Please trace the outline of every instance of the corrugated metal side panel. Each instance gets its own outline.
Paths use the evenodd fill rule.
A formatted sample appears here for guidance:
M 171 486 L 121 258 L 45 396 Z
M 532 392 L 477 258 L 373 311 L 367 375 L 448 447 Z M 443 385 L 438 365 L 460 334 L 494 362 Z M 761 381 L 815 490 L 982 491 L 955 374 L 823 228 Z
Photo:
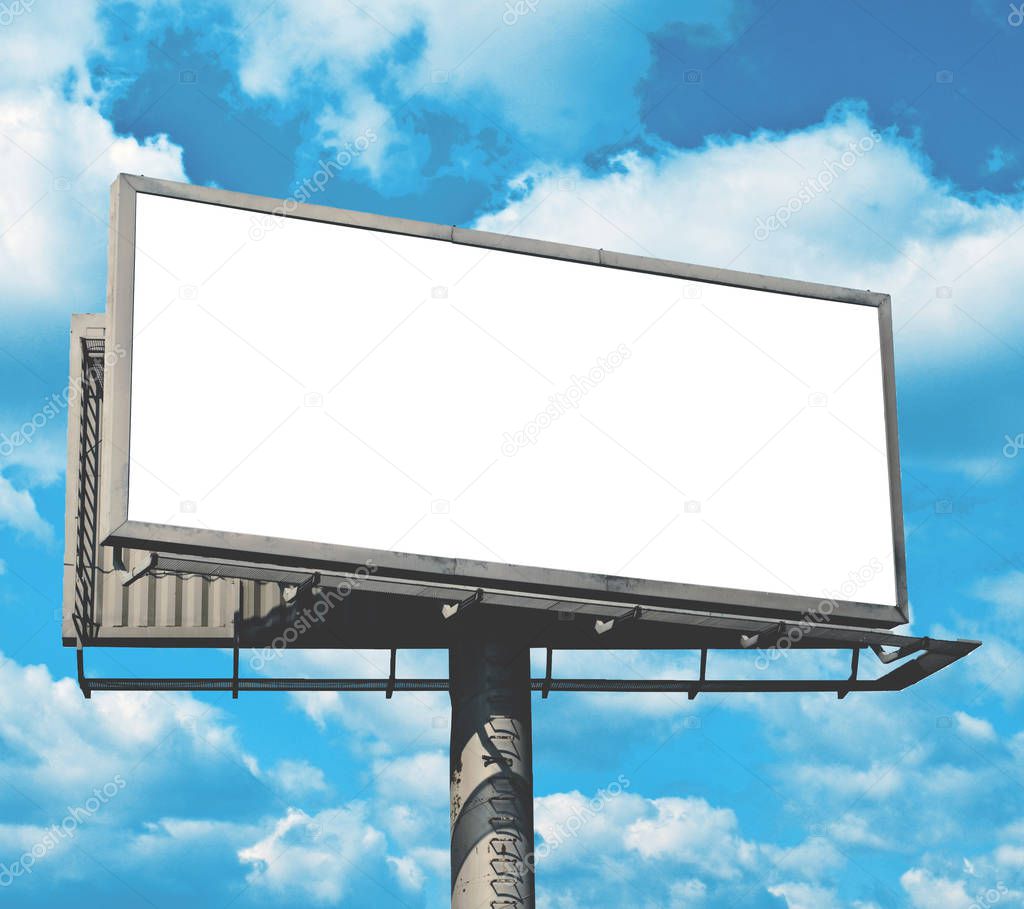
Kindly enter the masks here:
M 180 614 L 182 605 L 180 587 L 180 578 L 172 576 L 163 576 L 152 580 L 149 585 L 151 593 L 155 606 L 153 618 L 155 625 L 162 627 L 180 627 Z
M 112 551 L 106 547 L 101 547 L 99 561 L 102 568 L 102 579 L 98 585 L 99 599 L 96 612 L 101 625 L 109 627 L 121 627 L 127 624 L 128 616 L 124 606 L 124 593 L 122 585 L 113 568 L 113 562 Z
M 103 628 L 229 628 L 239 607 L 239 586 L 244 583 L 244 613 L 247 618 L 262 617 L 279 604 L 281 595 L 278 585 L 260 582 L 173 576 L 142 577 L 128 588 L 124 587 L 125 573 L 114 569 L 113 548 L 100 546 L 96 554 L 96 571 L 93 597 L 95 621 Z M 80 502 L 78 494 L 79 440 L 82 424 L 81 408 L 72 402 L 69 411 L 69 451 L 65 562 L 66 570 L 63 636 L 67 639 L 75 632 L 71 621 L 75 606 L 76 529 L 80 518 L 78 508 L 96 508 L 96 501 Z M 83 373 L 81 357 L 77 352 L 83 335 L 87 330 L 95 334 L 100 331 L 102 316 L 76 317 L 72 321 L 70 382 L 81 384 Z M 129 572 L 137 571 L 145 565 L 150 555 L 146 551 L 131 550 L 121 553 Z
M 181 624 L 185 627 L 206 627 L 203 605 L 206 598 L 206 590 L 208 583 L 202 577 L 187 577 L 182 580 L 181 601 Z
M 149 627 L 148 617 L 149 597 L 149 583 L 137 583 L 125 588 L 128 604 L 128 625 L 132 627 Z
M 246 620 L 257 619 L 263 615 L 263 601 L 267 598 L 266 585 L 255 581 L 243 581 L 243 606 L 242 617 Z
M 161 627 L 222 628 L 231 626 L 239 606 L 239 585 L 244 589 L 244 615 L 248 618 L 260 617 L 278 605 L 280 594 L 277 585 L 253 582 L 240 582 L 234 579 L 206 579 L 198 577 L 164 575 L 142 577 L 125 590 L 117 572 L 104 573 L 104 600 L 111 599 L 113 608 L 104 608 L 102 622 L 119 627 L 127 618 L 127 627 Z M 143 566 L 148 558 L 148 552 L 131 551 L 124 554 L 125 565 L 133 572 Z M 105 568 L 112 569 L 112 552 L 105 548 Z M 123 607 L 127 601 L 127 615 Z
M 211 580 L 210 603 L 210 615 L 208 625 L 212 627 L 232 625 L 234 615 L 238 608 L 240 582 L 234 579 Z

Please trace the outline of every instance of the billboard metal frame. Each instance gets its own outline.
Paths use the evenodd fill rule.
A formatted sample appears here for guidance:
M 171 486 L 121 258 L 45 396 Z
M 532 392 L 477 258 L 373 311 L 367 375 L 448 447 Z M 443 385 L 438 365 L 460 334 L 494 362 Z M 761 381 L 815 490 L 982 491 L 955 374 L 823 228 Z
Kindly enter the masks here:
M 596 603 L 610 601 L 713 610 L 742 615 L 793 617 L 816 612 L 824 598 L 641 579 L 450 558 L 128 521 L 136 198 L 141 193 L 278 216 L 461 244 L 474 247 L 802 297 L 874 307 L 878 315 L 896 597 L 896 606 L 833 600 L 833 619 L 849 624 L 888 629 L 909 621 L 897 424 L 891 298 L 885 294 L 772 277 L 383 216 L 122 174 L 112 185 L 106 343 L 119 353 L 106 367 L 98 536 L 103 545 L 191 555 L 214 559 L 242 559 L 310 569 L 351 570 L 370 561 L 391 576 L 428 582 L 448 582 L 527 593 L 583 598 Z
M 344 631 L 326 631 L 324 645 L 391 649 L 389 676 L 376 678 L 314 678 L 240 677 L 240 650 L 265 650 L 272 636 L 281 642 L 282 629 L 299 625 L 304 614 L 321 601 L 326 613 L 336 608 L 323 595 L 353 577 L 297 571 L 258 563 L 214 562 L 152 553 L 147 563 L 124 582 L 127 586 L 148 575 L 249 579 L 274 577 L 283 590 L 292 590 L 271 615 L 255 623 L 245 622 L 242 601 L 232 627 L 233 674 L 229 677 L 90 677 L 85 674 L 84 646 L 117 646 L 111 639 L 82 637 L 78 642 L 78 684 L 87 699 L 95 691 L 230 691 L 236 699 L 241 691 L 383 691 L 389 700 L 396 691 L 450 691 L 449 678 L 400 678 L 397 674 L 397 650 L 424 646 L 453 649 L 466 640 L 481 641 L 488 635 L 514 645 L 519 653 L 537 648 L 546 650 L 546 676 L 530 679 L 530 688 L 546 699 L 552 691 L 685 693 L 691 701 L 701 693 L 835 693 L 841 700 L 852 692 L 903 691 L 973 652 L 981 642 L 966 639 L 944 640 L 841 625 L 759 619 L 677 609 L 549 600 L 539 595 L 513 597 L 498 590 L 484 591 L 408 580 L 376 579 L 376 593 L 388 598 L 369 603 L 348 602 Z M 687 679 L 553 678 L 553 655 L 556 650 L 605 649 L 609 647 L 699 652 L 699 677 Z M 778 677 L 710 678 L 708 672 L 710 651 L 755 651 L 768 663 L 781 658 L 787 651 L 826 650 L 851 652 L 850 671 L 846 678 Z M 887 671 L 873 678 L 860 675 L 860 656 L 867 649 Z M 412 631 L 413 646 L 396 628 L 411 621 L 419 623 Z M 402 597 L 416 601 L 417 619 L 399 603 Z
M 966 640 L 944 641 L 867 632 L 867 636 L 853 635 L 846 641 L 837 639 L 810 647 L 830 646 L 851 651 L 850 675 L 845 678 L 748 678 L 716 679 L 707 677 L 709 648 L 700 648 L 700 677 L 691 679 L 657 679 L 557 678 L 552 675 L 554 647 L 546 648 L 546 675 L 530 679 L 530 688 L 547 699 L 551 692 L 685 693 L 691 701 L 702 693 L 835 693 L 840 700 L 852 692 L 899 692 L 938 672 L 977 649 L 981 642 Z M 396 676 L 397 648 L 391 650 L 390 676 L 374 678 L 327 678 L 245 677 L 239 675 L 239 649 L 234 649 L 232 677 L 90 677 L 85 674 L 84 649 L 77 649 L 78 684 L 84 696 L 89 699 L 93 691 L 187 691 L 230 692 L 236 699 L 240 692 L 297 691 L 326 691 L 381 692 L 390 700 L 395 691 L 450 691 L 450 678 L 403 678 Z M 859 676 L 861 650 L 870 649 L 882 664 L 906 660 L 875 679 Z M 767 633 L 778 635 L 778 626 L 772 626 Z M 886 652 L 882 643 L 895 649 Z

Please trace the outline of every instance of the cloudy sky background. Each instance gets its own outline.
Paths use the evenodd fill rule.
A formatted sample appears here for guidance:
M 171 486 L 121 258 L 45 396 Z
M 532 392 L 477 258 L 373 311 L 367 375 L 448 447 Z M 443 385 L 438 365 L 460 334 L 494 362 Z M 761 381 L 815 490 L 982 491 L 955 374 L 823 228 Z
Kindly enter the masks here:
M 1024 486 L 1024 14 L 997 0 L 889 5 L 876 0 L 722 0 L 684 4 L 615 0 L 507 5 L 502 2 L 241 0 L 206 3 L 9 0 L 0 10 L 0 433 L 11 434 L 66 386 L 68 314 L 103 309 L 109 182 L 122 170 L 285 198 L 357 137 L 374 138 L 316 197 L 324 204 L 889 292 L 894 299 L 910 591 L 916 633 L 984 639 L 970 660 L 902 695 L 861 697 L 554 696 L 534 708 L 538 832 L 555 846 L 538 867 L 541 904 L 554 909 L 625 906 L 931 909 L 1024 904 L 1024 727 L 1024 546 L 1020 518 Z M 293 907 L 313 905 L 441 907 L 447 904 L 447 706 L 445 697 L 276 694 L 232 700 L 183 695 L 99 695 L 85 703 L 71 678 L 73 654 L 58 647 L 66 425 L 57 417 L 0 463 L 0 872 L 35 848 L 39 858 L 0 897 L 20 906 Z M 598 654 L 568 658 L 563 671 L 666 676 L 690 668 L 666 655 Z M 867 136 L 872 148 L 775 230 L 762 227 L 826 166 Z M 370 675 L 387 663 L 380 654 L 294 656 L 288 671 Z M 182 655 L 97 655 L 96 672 L 180 673 Z M 569 838 L 558 834 L 589 800 L 621 778 L 629 785 Z M 405 671 L 443 674 L 443 655 L 409 655 Z M 223 674 L 225 655 L 186 657 L 193 671 Z M 46 839 L 77 808 L 73 835 Z M 816 669 L 842 672 L 827 656 Z

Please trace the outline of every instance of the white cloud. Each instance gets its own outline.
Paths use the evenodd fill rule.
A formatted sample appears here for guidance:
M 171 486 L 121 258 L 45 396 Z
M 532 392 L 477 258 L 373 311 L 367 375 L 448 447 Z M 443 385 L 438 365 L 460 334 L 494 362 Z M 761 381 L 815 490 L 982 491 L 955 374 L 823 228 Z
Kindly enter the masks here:
M 488 4 L 467 0 L 452 4 L 428 0 L 417 4 L 427 40 L 423 55 L 405 73 L 404 87 L 407 95 L 415 91 L 472 100 L 511 122 L 526 142 L 543 135 L 546 147 L 576 147 L 584 151 L 620 138 L 641 121 L 641 101 L 635 85 L 646 75 L 653 61 L 651 35 L 665 25 L 690 26 L 695 40 L 702 33 L 707 43 L 725 43 L 731 32 L 736 3 L 680 3 L 620 0 L 596 6 L 585 2 L 537 3 L 534 11 L 508 24 L 505 3 Z M 538 86 L 557 86 L 557 90 L 538 91 Z M 488 102 L 494 97 L 499 103 L 492 108 Z
M 57 307 L 88 312 L 102 307 L 110 184 L 119 171 L 183 180 L 182 150 L 160 134 L 140 141 L 131 136 L 118 136 L 99 110 L 101 98 L 94 91 L 85 61 L 104 48 L 105 39 L 94 0 L 68 4 L 36 3 L 0 31 L 0 170 L 6 175 L 0 190 L 0 291 L 9 307 Z
M 33 844 L 41 842 L 48 833 L 52 833 L 51 828 L 36 825 L 9 823 L 0 823 L 0 849 L 5 856 L 11 856 L 18 855 L 30 849 Z M 68 840 L 58 840 L 58 845 L 63 845 Z
M 371 804 L 352 802 L 315 813 L 287 805 L 278 816 L 255 820 L 226 820 L 217 809 L 211 817 L 184 817 L 156 812 L 179 806 L 183 784 L 197 794 L 207 785 L 218 792 L 227 780 L 261 781 L 287 794 L 318 796 L 328 789 L 322 771 L 303 760 L 281 760 L 266 771 L 242 748 L 220 711 L 186 694 L 98 692 L 87 702 L 71 678 L 54 680 L 44 666 L 25 666 L 0 658 L 0 775 L 6 783 L 0 811 L 9 810 L 12 798 L 23 813 L 25 797 L 31 800 L 43 823 L 0 824 L 0 844 L 7 859 L 29 848 L 73 806 L 86 804 L 94 790 L 116 781 L 118 794 L 85 821 L 75 840 L 89 854 L 102 855 L 107 866 L 131 880 L 154 861 L 177 862 L 200 853 L 213 869 L 228 856 L 236 856 L 253 888 L 298 894 L 316 902 L 334 903 L 348 894 L 350 882 L 358 878 L 361 890 L 376 885 L 392 895 L 400 888 L 419 889 L 430 878 L 443 877 L 448 854 L 427 844 L 443 826 L 446 799 L 441 795 L 441 825 L 416 826 L 414 841 L 394 852 L 371 816 L 388 808 L 386 799 Z M 78 879 L 95 871 L 84 853 L 74 852 L 46 868 L 47 879 Z M 413 774 L 421 765 L 412 759 L 404 769 Z
M 235 843 L 239 845 L 259 835 L 261 831 L 255 826 L 215 820 L 165 817 L 154 822 L 150 821 L 143 824 L 143 832 L 135 836 L 129 847 L 132 857 L 140 861 L 170 861 L 172 853 L 188 853 L 205 846 Z
M 974 362 L 980 350 L 1001 350 L 1005 339 L 1024 334 L 1024 311 L 1015 300 L 1024 261 L 1024 196 L 960 198 L 950 185 L 935 180 L 918 147 L 888 131 L 879 135 L 861 107 L 847 105 L 836 108 L 819 124 L 789 133 L 761 132 L 749 137 L 710 140 L 697 149 L 664 148 L 651 157 L 632 152 L 620 155 L 612 172 L 591 178 L 574 169 L 536 167 L 521 176 L 511 187 L 512 198 L 503 209 L 479 219 L 475 227 L 743 270 L 883 291 L 893 294 L 900 362 L 917 366 L 927 361 L 966 365 Z M 788 225 L 756 240 L 755 229 L 793 199 Z M 829 190 L 813 193 L 807 183 L 833 162 L 841 162 Z M 872 146 L 843 170 L 842 156 L 861 141 Z
M 401 885 L 406 889 L 415 891 L 421 890 L 425 881 L 425 875 L 417 862 L 410 856 L 387 856 L 387 862 L 392 868 Z
M 31 320 L 61 312 L 98 310 L 104 302 L 109 183 L 121 170 L 183 180 L 182 150 L 160 134 L 140 141 L 133 137 L 117 135 L 99 110 L 101 98 L 94 92 L 86 61 L 105 46 L 95 0 L 67 4 L 29 3 L 0 29 L 0 171 L 5 175 L 0 185 L 0 293 L 8 318 Z M 14 485 L 46 486 L 63 474 L 65 451 L 60 419 L 34 434 L 32 442 L 4 452 L 0 482 L 0 523 L 44 541 L 53 539 L 53 528 L 40 516 L 31 490 Z M 8 403 L 0 428 L 3 441 L 34 415 L 31 403 L 19 414 Z
M 11 785 L 35 794 L 36 800 L 60 800 L 76 797 L 122 773 L 130 786 L 138 779 L 141 761 L 148 774 L 160 770 L 169 773 L 179 768 L 183 757 L 215 763 L 244 764 L 249 757 L 238 743 L 234 728 L 224 724 L 221 712 L 188 695 L 133 692 L 103 692 L 86 702 L 72 678 L 53 679 L 45 665 L 24 666 L 0 656 L 0 740 L 6 747 L 0 750 L 0 772 Z
M 793 786 L 822 795 L 830 793 L 840 798 L 861 798 L 874 802 L 885 801 L 902 790 L 906 782 L 907 770 L 890 762 L 874 763 L 867 766 L 849 765 L 807 764 L 791 768 Z
M 1011 475 L 1013 468 L 1012 461 L 1000 455 L 999 457 L 970 457 L 947 459 L 940 462 L 937 466 L 962 474 L 965 478 L 973 483 L 994 483 L 1003 481 Z
M 102 46 L 102 34 L 96 19 L 97 3 L 93 0 L 78 0 L 69 4 L 31 3 L 23 14 L 14 16 L 0 33 L 0 85 L 9 88 L 59 81 L 70 70 L 78 80 L 87 80 L 86 61 L 89 54 Z
M 410 854 L 422 868 L 426 868 L 432 873 L 446 879 L 450 872 L 450 850 L 446 848 L 419 847 L 412 850 Z
M 292 699 L 321 730 L 335 723 L 354 734 L 353 747 L 366 749 L 376 757 L 411 748 L 413 743 L 419 747 L 447 745 L 450 707 L 446 693 L 397 692 L 392 700 L 386 702 L 382 693 L 313 692 L 292 694 Z M 286 676 L 305 675 L 325 677 L 386 677 L 389 669 L 388 651 L 349 650 L 325 651 L 294 651 L 283 652 L 263 667 L 263 673 Z M 402 651 L 399 656 L 398 673 L 410 677 L 447 677 L 447 655 L 432 651 Z
M 331 106 L 322 111 L 317 120 L 317 124 L 323 144 L 335 153 L 333 163 L 343 167 L 356 166 L 365 168 L 373 180 L 380 177 L 383 157 L 395 137 L 395 131 L 388 110 L 370 94 L 364 91 L 350 94 L 341 109 Z
M 53 537 L 53 529 L 40 515 L 31 492 L 26 489 L 17 490 L 6 477 L 0 474 L 0 524 L 5 524 L 20 532 L 24 533 L 48 543 Z
M 429 806 L 444 804 L 448 798 L 449 774 L 449 759 L 446 752 L 420 752 L 389 759 L 382 759 L 375 762 L 373 770 L 374 782 L 380 792 L 388 794 L 391 800 L 411 802 Z
M 415 24 L 418 4 L 410 0 L 396 0 L 375 5 L 373 15 L 368 15 L 353 5 L 333 6 L 306 0 L 288 0 L 268 6 L 255 2 L 238 2 L 236 19 L 243 44 L 240 77 L 243 88 L 251 94 L 283 97 L 289 94 L 296 82 L 312 78 L 318 69 L 325 68 L 332 82 L 347 85 L 375 58 Z
M 238 851 L 239 862 L 253 866 L 247 878 L 250 884 L 278 893 L 300 894 L 318 902 L 339 902 L 349 890 L 350 882 L 355 878 L 368 884 L 370 880 L 387 890 L 387 885 L 374 876 L 373 867 L 384 863 L 386 844 L 383 834 L 367 822 L 366 806 L 358 802 L 312 815 L 291 807 L 284 816 L 275 821 L 262 839 Z
M 845 865 L 846 859 L 829 838 L 822 836 L 813 836 L 795 846 L 788 848 L 769 846 L 762 847 L 775 868 L 785 876 L 795 875 L 814 880 L 820 880 L 829 873 L 841 868 Z
M 742 876 L 755 866 L 759 847 L 739 835 L 737 818 L 730 809 L 713 807 L 703 799 L 671 797 L 648 799 L 611 786 L 590 798 L 577 791 L 550 794 L 535 799 L 535 824 L 538 835 L 538 870 L 544 874 L 592 864 L 596 854 L 602 856 L 603 874 L 632 876 L 648 864 L 684 865 L 719 880 L 729 880 Z M 642 859 L 646 865 L 638 867 L 631 855 Z
M 242 748 L 220 711 L 184 693 L 97 692 L 87 701 L 71 678 L 54 679 L 44 666 L 23 666 L 0 657 L 0 779 L 0 813 L 9 823 L 0 826 L 0 859 L 9 865 L 33 846 L 47 841 L 36 832 L 67 828 L 69 816 L 76 822 L 70 837 L 61 836 L 33 874 L 38 887 L 59 888 L 65 882 L 97 878 L 97 858 L 103 867 L 141 892 L 161 885 L 149 875 L 155 861 L 185 864 L 235 870 L 216 885 L 225 889 L 240 884 L 244 871 L 233 860 L 237 851 L 265 839 L 269 826 L 251 821 L 232 799 L 231 820 L 225 820 L 219 798 L 234 787 L 254 786 L 264 797 L 271 793 L 257 781 L 261 778 L 256 759 Z M 180 809 L 185 791 L 198 813 L 209 812 L 211 817 L 182 817 L 169 813 Z M 60 859 L 49 861 L 60 849 Z
M 26 422 L 30 425 L 34 417 L 38 423 L 37 414 L 44 414 L 42 408 L 31 410 L 33 402 L 28 402 L 28 409 L 19 414 L 9 413 L 0 418 L 0 469 L 5 470 L 12 468 L 23 471 L 26 479 L 33 486 L 47 486 L 62 478 L 66 468 L 67 449 L 66 442 L 66 428 L 62 420 L 48 419 L 45 425 L 31 436 L 29 441 L 15 446 L 13 440 L 20 441 L 25 438 Z M 63 417 L 63 407 L 60 412 Z
M 984 578 L 976 584 L 973 590 L 974 595 L 997 606 L 1002 614 L 1009 620 L 1020 621 L 1024 615 L 1024 571 L 1014 570 L 1003 575 L 994 577 Z
M 538 837 L 537 846 L 538 873 L 554 872 L 587 864 L 595 854 L 605 856 L 606 865 L 628 865 L 629 859 L 623 855 L 625 831 L 632 822 L 652 810 L 646 799 L 622 792 L 609 798 L 589 798 L 576 790 L 535 797 L 534 804 L 535 829 Z
M 667 797 L 653 800 L 654 816 L 639 818 L 628 826 L 624 838 L 625 844 L 645 859 L 664 859 L 691 864 L 717 877 L 729 878 L 751 868 L 756 858 L 756 846 L 737 836 L 737 819 L 731 809 L 714 808 L 702 799 Z
M 6 176 L 0 187 L 0 291 L 9 307 L 31 312 L 49 308 L 91 312 L 103 306 L 110 182 L 121 171 L 179 180 L 185 179 L 181 148 L 170 143 L 166 136 L 154 136 L 140 142 L 133 137 L 118 136 L 91 100 L 69 99 L 55 89 L 43 88 L 19 93 L 0 93 L 0 169 Z
M 839 842 L 850 845 L 865 846 L 875 849 L 885 849 L 892 848 L 892 844 L 880 834 L 877 824 L 871 824 L 864 816 L 846 813 L 835 822 L 828 825 L 828 833 Z
M 285 793 L 294 796 L 328 791 L 328 787 L 322 770 L 304 760 L 283 760 L 266 773 L 269 779 Z
M 962 909 L 970 905 L 972 899 L 963 881 L 937 876 L 921 868 L 913 868 L 901 875 L 900 882 L 910 899 L 912 906 L 916 909 Z
M 1024 651 L 1005 639 L 998 637 L 987 637 L 983 647 L 971 654 L 971 658 L 966 661 L 966 671 L 976 684 L 995 693 L 1008 702 L 1015 702 L 1024 696 L 1024 674 L 1021 670 L 1024 665 Z
M 834 891 L 824 887 L 798 882 L 786 882 L 768 887 L 770 893 L 785 900 L 787 909 L 840 909 L 840 905 Z
M 235 0 L 236 29 L 241 46 L 240 82 L 252 95 L 285 98 L 312 83 L 346 98 L 366 98 L 367 75 L 384 63 L 401 102 L 419 94 L 439 100 L 470 101 L 493 124 L 509 122 L 526 138 L 543 135 L 547 144 L 587 150 L 618 139 L 640 121 L 640 99 L 634 89 L 652 63 L 650 35 L 669 23 L 691 25 L 693 38 L 714 44 L 727 41 L 735 28 L 738 3 L 704 2 L 681 5 L 665 1 L 616 0 L 597 6 L 579 2 L 539 3 L 526 15 L 517 15 L 515 4 L 481 3 L 476 0 L 391 0 L 374 4 L 371 12 L 357 4 L 323 4 L 308 0 L 282 0 L 268 7 L 259 0 Z M 409 58 L 411 38 L 422 38 L 422 51 Z M 537 85 L 558 85 L 558 91 L 537 91 Z M 357 125 L 389 128 L 385 120 Z M 368 106 L 356 99 L 350 106 Z
M 708 888 L 704 882 L 695 878 L 672 882 L 669 889 L 670 905 L 671 909 L 690 909 L 704 904 Z
M 1016 840 L 1024 842 L 1024 819 L 1020 819 L 1007 825 L 1000 830 L 1000 836 L 1004 838 Z M 1019 733 L 1016 738 L 1024 745 L 1024 733 Z M 1017 751 L 1017 757 L 1024 755 L 1024 752 Z
M 1007 881 L 1015 879 L 1021 867 L 1021 849 L 1004 845 L 996 848 L 993 852 L 970 859 L 962 858 L 962 867 L 953 872 L 951 863 L 936 864 L 935 856 L 926 856 L 921 866 L 911 868 L 900 877 L 900 882 L 914 909 L 972 909 L 976 907 L 1019 906 L 1024 902 L 1024 893 L 1009 886 Z
M 997 847 L 994 853 L 993 857 L 997 865 L 1002 868 L 1015 871 L 1019 871 L 1024 870 L 1024 845 L 1016 844 L 1004 844 Z
M 955 711 L 954 716 L 958 731 L 970 738 L 980 742 L 990 743 L 997 740 L 997 735 L 991 723 L 985 719 L 972 716 L 962 711 Z
M 1006 781 L 989 762 L 978 763 L 974 752 L 963 744 L 968 740 L 953 718 L 923 711 L 903 694 L 850 697 L 837 706 L 834 696 L 810 694 L 787 699 L 767 695 L 733 696 L 691 703 L 682 698 L 665 696 L 657 707 L 635 698 L 621 699 L 599 715 L 607 735 L 608 724 L 643 723 L 657 711 L 672 717 L 681 741 L 700 741 L 705 735 L 727 750 L 729 745 L 706 720 L 708 709 L 748 713 L 775 755 L 767 777 L 798 830 L 825 832 L 825 839 L 812 839 L 798 846 L 796 854 L 818 859 L 801 876 L 813 877 L 811 867 L 825 868 L 850 846 L 889 851 L 938 848 L 945 839 L 968 835 L 971 807 L 994 791 L 1005 791 Z M 558 671 L 567 675 L 611 674 L 661 677 L 665 666 L 655 657 L 647 661 L 643 655 L 623 654 L 628 666 L 618 659 L 599 660 L 592 673 L 586 670 L 590 654 L 566 655 L 571 668 Z M 839 654 L 831 666 L 826 660 L 815 668 L 819 677 L 837 677 L 848 668 L 848 656 Z M 713 664 L 716 677 L 742 675 L 724 653 L 725 665 Z M 738 768 L 753 767 L 745 753 L 730 751 Z M 695 673 L 695 667 L 683 664 L 671 674 L 684 677 Z M 687 722 L 702 723 L 701 727 L 687 728 Z M 862 670 L 871 672 L 873 659 Z M 922 808 L 920 795 L 929 795 Z
M 401 802 L 392 800 L 390 804 L 383 796 L 375 814 L 380 824 L 392 838 L 404 844 L 409 844 L 423 841 L 430 836 L 434 818 L 426 811 Z

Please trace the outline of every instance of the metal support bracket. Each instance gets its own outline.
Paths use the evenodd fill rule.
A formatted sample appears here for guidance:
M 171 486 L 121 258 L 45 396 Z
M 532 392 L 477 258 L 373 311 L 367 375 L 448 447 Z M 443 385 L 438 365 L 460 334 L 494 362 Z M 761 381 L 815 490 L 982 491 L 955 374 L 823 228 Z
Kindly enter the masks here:
M 850 682 L 856 682 L 858 678 L 859 664 L 860 648 L 853 648 L 851 652 L 851 672 L 849 678 Z M 847 695 L 850 689 L 842 689 L 837 692 L 838 699 L 843 700 Z
M 706 681 L 706 675 L 708 652 L 707 648 L 701 649 L 699 682 L 702 684 Z M 688 693 L 688 700 L 694 700 L 697 696 L 699 692 L 699 688 L 693 688 Z
M 314 572 L 309 577 L 296 587 L 295 592 L 291 598 L 282 601 L 285 607 L 301 607 L 306 599 L 311 596 L 314 590 L 321 585 L 321 572 Z
M 542 699 L 547 699 L 551 688 L 552 676 L 553 651 L 550 647 L 546 649 L 546 670 L 541 691 Z
M 237 700 L 239 693 L 239 650 L 238 641 L 236 636 L 233 649 L 233 659 L 232 692 L 232 698 Z
M 85 699 L 91 699 L 91 687 L 84 671 L 84 649 L 80 643 L 76 651 L 77 661 L 77 669 L 78 683 Z
M 243 613 L 244 597 L 244 584 L 239 581 L 239 596 L 238 609 L 234 618 L 233 649 L 233 664 L 232 685 L 231 690 L 233 699 L 237 699 L 239 691 L 239 649 L 240 637 L 239 628 Z
M 391 699 L 395 690 L 396 676 L 397 649 L 393 648 L 390 652 L 390 666 L 388 682 L 385 692 L 386 699 Z
M 779 622 L 767 626 L 763 629 L 751 635 L 740 635 L 740 642 L 743 648 L 752 648 L 758 646 L 764 635 L 773 633 L 773 639 L 771 643 L 767 645 L 767 650 L 776 647 L 779 639 L 783 634 L 785 630 L 785 623 Z
M 148 575 L 153 571 L 157 564 L 159 555 L 155 552 L 151 552 L 147 562 L 141 567 L 130 575 L 123 583 L 123 587 L 127 588 Z
M 880 644 L 874 644 L 870 646 L 872 650 L 880 661 L 886 665 L 892 663 L 920 650 L 927 650 L 931 639 L 925 638 L 920 638 L 920 643 L 916 642 L 900 647 L 894 651 L 886 652 Z

